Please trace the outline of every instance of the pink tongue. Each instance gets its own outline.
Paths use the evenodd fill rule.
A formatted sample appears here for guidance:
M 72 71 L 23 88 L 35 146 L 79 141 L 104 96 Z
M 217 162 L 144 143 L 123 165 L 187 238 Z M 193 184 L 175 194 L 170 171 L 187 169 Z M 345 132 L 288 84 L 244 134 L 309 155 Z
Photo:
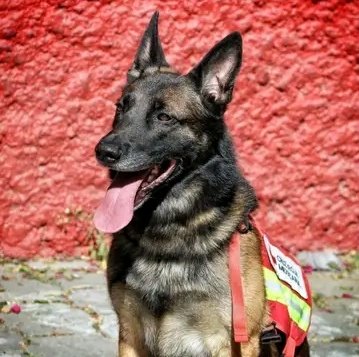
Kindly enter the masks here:
M 121 174 L 121 178 L 116 178 L 107 190 L 105 197 L 96 211 L 94 217 L 94 223 L 97 229 L 106 233 L 113 233 L 117 232 L 126 226 L 132 220 L 134 209 L 134 203 L 137 192 L 147 172 L 143 171 L 138 173 L 125 175 Z

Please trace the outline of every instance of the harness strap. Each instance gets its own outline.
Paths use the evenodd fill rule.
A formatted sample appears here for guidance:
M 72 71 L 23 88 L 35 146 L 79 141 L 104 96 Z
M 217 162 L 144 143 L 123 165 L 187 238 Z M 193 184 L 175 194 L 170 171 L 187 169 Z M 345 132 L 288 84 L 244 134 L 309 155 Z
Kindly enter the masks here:
M 294 338 L 292 337 L 293 335 L 293 329 L 294 325 L 293 322 L 291 322 L 289 335 L 288 336 L 283 351 L 283 356 L 286 357 L 293 357 L 295 356 L 296 342 Z
M 243 288 L 242 283 L 242 278 L 240 266 L 240 234 L 236 231 L 233 236 L 230 242 L 229 251 L 229 274 L 232 298 L 232 315 L 233 325 L 234 341 L 238 343 L 244 342 L 248 342 L 248 335 L 244 302 Z
M 287 339 L 285 347 L 283 351 L 283 356 L 286 357 L 293 357 L 295 356 L 296 342 L 290 335 Z

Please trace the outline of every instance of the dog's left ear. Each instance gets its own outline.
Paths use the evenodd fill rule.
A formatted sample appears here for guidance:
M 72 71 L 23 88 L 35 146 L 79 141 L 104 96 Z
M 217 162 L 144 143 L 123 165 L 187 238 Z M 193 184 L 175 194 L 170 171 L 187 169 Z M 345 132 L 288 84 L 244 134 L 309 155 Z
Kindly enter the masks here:
M 140 77 L 141 73 L 150 67 L 154 68 L 165 67 L 169 67 L 169 66 L 165 58 L 161 43 L 159 38 L 158 31 L 158 20 L 159 14 L 157 10 L 153 15 L 147 28 L 143 36 L 139 47 L 136 54 L 134 62 L 131 68 L 128 73 L 128 81 L 130 82 Z
M 232 97 L 232 93 L 235 80 L 240 68 L 242 59 L 242 42 L 241 35 L 237 32 L 233 32 L 215 45 L 196 67 L 189 72 L 188 76 L 194 80 L 201 93 L 205 100 L 211 104 L 217 105 L 222 108 L 229 103 Z

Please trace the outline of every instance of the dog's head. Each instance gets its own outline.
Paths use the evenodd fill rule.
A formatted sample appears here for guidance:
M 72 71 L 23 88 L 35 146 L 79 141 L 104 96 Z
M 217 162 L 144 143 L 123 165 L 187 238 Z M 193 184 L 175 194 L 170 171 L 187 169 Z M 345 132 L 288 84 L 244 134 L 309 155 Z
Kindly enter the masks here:
M 165 58 L 158 34 L 158 13 L 155 12 L 143 36 L 132 67 L 128 73 L 128 80 L 121 97 L 116 104 L 116 111 L 111 131 L 101 139 L 96 148 L 96 155 L 99 162 L 110 169 L 112 184 L 102 205 L 106 207 L 97 211 L 95 222 L 98 227 L 107 232 L 117 231 L 127 224 L 132 216 L 133 210 L 141 206 L 148 198 L 151 192 L 196 165 L 203 163 L 218 150 L 218 143 L 225 131 L 222 115 L 231 99 L 235 78 L 240 68 L 242 53 L 242 42 L 239 33 L 230 34 L 212 48 L 199 64 L 186 75 L 181 75 L 171 69 Z M 124 218 L 115 220 L 110 217 L 115 214 Z M 124 213 L 130 202 L 131 207 Z M 113 214 L 108 215 L 110 211 L 112 206 Z

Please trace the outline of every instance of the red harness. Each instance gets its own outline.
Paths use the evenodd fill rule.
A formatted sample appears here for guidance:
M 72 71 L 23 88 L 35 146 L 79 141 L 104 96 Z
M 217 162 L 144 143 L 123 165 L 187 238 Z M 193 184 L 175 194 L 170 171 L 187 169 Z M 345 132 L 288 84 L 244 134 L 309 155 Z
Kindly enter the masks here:
M 229 248 L 229 275 L 232 298 L 232 314 L 234 341 L 239 343 L 248 342 L 248 334 L 245 311 L 242 278 L 240 266 L 240 243 L 241 237 L 239 232 L 235 232 L 232 237 Z M 286 341 L 283 353 L 284 357 L 294 357 L 296 346 L 302 344 L 307 334 L 309 323 L 304 327 L 293 320 L 289 306 L 291 302 L 290 300 L 287 305 L 285 299 L 280 297 L 273 301 L 273 297 L 267 295 L 267 303 L 273 323 L 286 337 Z M 308 296 L 302 296 L 288 284 L 289 280 L 278 278 L 278 285 L 283 287 L 287 293 L 290 288 L 290 294 L 295 301 L 300 302 L 306 309 L 302 310 L 301 313 L 307 313 L 309 308 L 309 322 L 310 320 L 310 313 L 311 301 L 309 284 L 302 271 L 295 259 L 286 253 L 269 243 L 268 237 L 257 228 L 261 236 L 262 250 L 262 261 L 263 267 L 277 278 L 275 274 L 275 258 L 270 251 L 271 247 L 279 252 L 278 254 L 290 262 L 292 261 L 294 266 L 299 267 L 301 273 L 303 278 L 302 284 Z

